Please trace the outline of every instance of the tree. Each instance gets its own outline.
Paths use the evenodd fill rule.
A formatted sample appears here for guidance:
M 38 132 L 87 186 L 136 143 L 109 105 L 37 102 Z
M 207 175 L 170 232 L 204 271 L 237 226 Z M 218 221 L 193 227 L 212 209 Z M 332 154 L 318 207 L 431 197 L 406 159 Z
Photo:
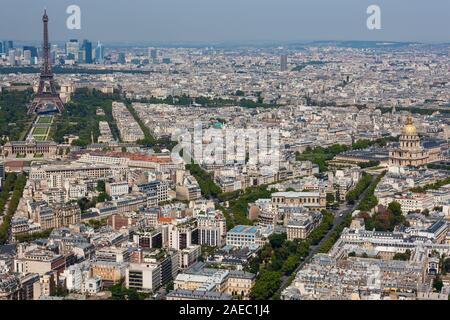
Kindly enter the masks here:
M 111 198 L 107 193 L 103 192 L 102 192 L 98 195 L 97 199 L 97 203 L 101 203 L 103 202 L 110 201 L 111 199 Z
M 173 281 L 169 281 L 166 286 L 165 288 L 167 292 L 169 292 L 173 290 L 174 290 L 174 283 Z
M 186 166 L 186 170 L 189 170 L 191 174 L 195 177 L 200 187 L 203 196 L 209 198 L 214 196 L 218 196 L 221 192 L 220 186 L 216 185 L 211 174 L 205 171 L 197 164 L 190 164 Z
M 273 233 L 269 238 L 270 245 L 275 249 L 279 248 L 282 246 L 286 239 L 287 238 L 286 233 Z
M 436 275 L 436 276 L 433 281 L 433 287 L 437 292 L 441 292 L 443 286 L 443 282 L 439 275 Z
M 402 212 L 401 207 L 401 206 L 399 203 L 394 201 L 394 202 L 389 203 L 388 208 L 388 210 L 392 216 L 392 223 L 394 227 L 398 225 L 403 224 L 405 223 L 406 219 Z
M 144 295 L 139 294 L 135 289 L 128 289 L 124 287 L 122 283 L 117 283 L 119 284 L 114 285 L 109 288 L 112 294 L 111 299 L 114 300 L 142 300 L 144 299 Z
M 257 280 L 252 290 L 250 295 L 252 299 L 259 300 L 265 300 L 269 298 L 278 290 L 280 283 L 281 276 L 280 272 L 274 271 L 262 270 L 257 277 Z
M 408 248 L 405 252 L 406 253 L 396 253 L 393 258 L 393 260 L 396 260 L 409 261 L 409 260 L 411 256 L 411 252 Z
M 53 296 L 60 297 L 64 297 L 68 295 L 69 293 L 67 289 L 63 286 L 58 284 L 57 286 L 52 288 L 51 291 L 50 295 Z
M 105 186 L 105 181 L 101 180 L 97 181 L 97 186 L 96 188 L 98 192 L 104 192 L 106 191 Z
M 326 195 L 326 199 L 327 205 L 330 205 L 334 203 L 335 201 L 335 196 L 331 193 L 327 193 Z
M 355 204 L 356 200 L 358 200 L 363 193 L 370 185 L 373 179 L 372 176 L 364 172 L 361 178 L 358 182 L 346 195 L 346 199 L 348 204 Z
M 444 269 L 446 273 L 450 273 L 450 258 L 448 258 L 444 260 L 443 265 L 443 269 Z
M 394 201 L 388 204 L 388 210 L 395 216 L 402 216 L 402 212 L 400 203 Z
M 294 254 L 295 255 L 289 255 L 287 259 L 284 261 L 282 266 L 281 271 L 288 274 L 295 270 L 298 264 L 299 258 L 298 256 Z

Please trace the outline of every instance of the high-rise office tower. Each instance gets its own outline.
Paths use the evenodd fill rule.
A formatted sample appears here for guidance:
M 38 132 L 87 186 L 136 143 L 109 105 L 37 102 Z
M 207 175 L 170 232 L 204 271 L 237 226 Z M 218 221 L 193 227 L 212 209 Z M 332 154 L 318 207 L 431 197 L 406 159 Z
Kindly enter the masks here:
M 66 53 L 67 59 L 72 60 L 78 61 L 79 51 L 79 44 L 78 40 L 74 39 L 71 39 L 70 41 L 66 43 Z
M 126 62 L 125 53 L 121 52 L 122 53 L 118 53 L 118 63 L 121 64 L 125 64 Z
M 95 58 L 96 62 L 103 62 L 104 52 L 104 48 L 102 44 L 101 44 L 99 40 L 96 48 L 95 51 Z
M 50 50 L 51 56 L 51 61 L 54 65 L 55 61 L 56 63 L 58 50 L 58 45 L 52 45 L 51 48 L 51 52 Z
M 283 72 L 288 70 L 288 56 L 286 54 L 282 54 L 280 57 L 280 70 Z
M 30 50 L 24 50 L 23 53 L 23 62 L 26 64 L 31 64 L 32 56 L 32 54 Z
M 32 58 L 37 57 L 38 57 L 38 51 L 36 47 L 32 46 L 24 46 L 23 49 L 24 52 L 28 50 L 29 51 L 31 52 L 31 56 Z
M 0 54 L 4 53 L 3 48 L 3 42 L 0 42 Z
M 80 48 L 78 52 L 78 56 L 77 63 L 81 64 L 84 63 L 85 59 L 85 53 L 84 49 Z
M 11 66 L 15 66 L 16 51 L 14 49 L 10 49 L 8 52 L 8 61 Z
M 151 49 L 150 52 L 150 57 L 154 60 L 158 59 L 157 58 L 157 49 Z
M 13 49 L 14 48 L 13 43 L 13 41 L 3 41 L 3 49 L 4 53 L 8 53 L 10 49 Z
M 9 50 L 13 49 L 14 48 L 13 43 L 13 41 L 3 41 L 3 53 L 8 54 Z
M 84 57 L 83 61 L 87 64 L 91 64 L 93 63 L 92 50 L 92 43 L 89 41 L 84 39 L 82 47 Z

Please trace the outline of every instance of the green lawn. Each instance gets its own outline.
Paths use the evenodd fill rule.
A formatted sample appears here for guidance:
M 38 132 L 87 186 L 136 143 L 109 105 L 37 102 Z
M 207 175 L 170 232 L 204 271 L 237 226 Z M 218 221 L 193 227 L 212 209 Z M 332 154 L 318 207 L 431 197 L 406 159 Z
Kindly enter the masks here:
M 52 121 L 52 117 L 48 117 L 48 116 L 46 117 L 43 116 L 39 117 L 39 118 L 37 122 L 39 124 L 50 124 Z
M 38 141 L 44 141 L 46 137 L 47 136 L 39 135 L 33 135 L 33 138 Z
M 33 135 L 46 135 L 48 132 L 49 128 L 47 128 L 35 127 L 33 130 Z

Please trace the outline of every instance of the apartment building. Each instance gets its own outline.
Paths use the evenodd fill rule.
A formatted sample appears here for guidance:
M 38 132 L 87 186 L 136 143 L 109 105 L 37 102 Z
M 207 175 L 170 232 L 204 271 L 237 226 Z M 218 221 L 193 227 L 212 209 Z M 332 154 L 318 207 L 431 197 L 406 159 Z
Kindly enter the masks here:
M 290 241 L 297 239 L 306 239 L 315 228 L 321 224 L 322 218 L 322 213 L 315 211 L 311 211 L 311 212 L 296 214 L 291 217 L 288 221 L 286 226 L 287 238 Z
M 277 192 L 272 194 L 272 203 L 276 205 L 284 205 L 288 204 L 297 205 L 302 205 L 309 208 L 316 209 L 324 209 L 326 206 L 326 194 L 318 192 Z
M 201 212 L 196 216 L 198 227 L 198 232 L 199 238 L 198 240 L 200 245 L 205 245 L 213 247 L 221 247 L 225 243 L 226 227 L 226 221 L 222 213 L 218 210 L 210 210 L 205 212 Z

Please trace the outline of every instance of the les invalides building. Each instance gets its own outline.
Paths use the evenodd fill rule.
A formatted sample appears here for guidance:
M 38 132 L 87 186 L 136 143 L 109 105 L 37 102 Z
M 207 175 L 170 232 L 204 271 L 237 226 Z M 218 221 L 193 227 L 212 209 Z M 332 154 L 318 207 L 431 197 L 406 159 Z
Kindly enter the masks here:
M 402 132 L 399 139 L 400 143 L 400 147 L 390 150 L 389 155 L 389 164 L 392 166 L 420 166 L 439 160 L 440 156 L 440 148 L 432 149 L 424 149 L 421 145 L 420 138 L 414 125 L 412 116 L 408 116 L 404 127 L 402 128 Z

